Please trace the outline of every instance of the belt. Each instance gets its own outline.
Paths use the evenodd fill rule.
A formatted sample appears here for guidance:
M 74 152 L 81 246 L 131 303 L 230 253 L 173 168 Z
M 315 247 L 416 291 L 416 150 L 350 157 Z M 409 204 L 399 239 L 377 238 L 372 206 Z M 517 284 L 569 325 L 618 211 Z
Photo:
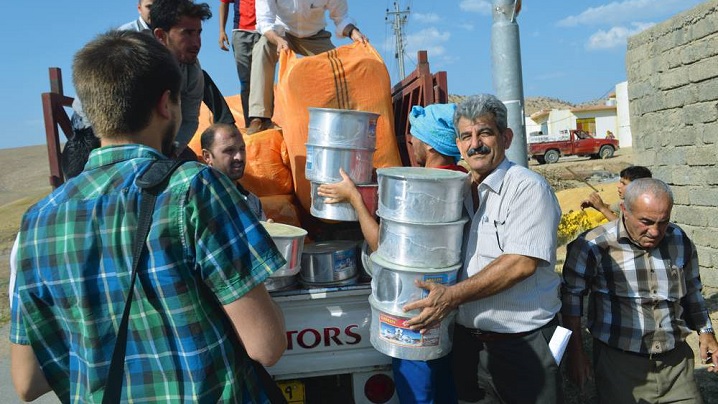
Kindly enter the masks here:
M 622 352 L 622 353 L 647 359 L 652 360 L 658 360 L 663 358 L 673 353 L 678 347 L 674 347 L 672 350 L 656 353 L 647 353 L 637 352 L 625 350 L 615 347 L 609 345 L 604 342 L 594 338 L 594 341 L 597 341 L 606 347 L 616 351 Z
M 536 329 L 530 331 L 515 333 L 503 333 L 486 331 L 479 329 L 465 327 L 457 324 L 456 327 L 462 327 L 468 331 L 475 339 L 483 343 L 504 341 L 524 337 L 548 327 L 558 325 L 558 321 L 555 316 L 550 322 Z
M 518 338 L 526 336 L 532 333 L 536 332 L 536 330 L 526 332 L 514 333 L 503 333 L 484 331 L 479 329 L 467 328 L 465 329 L 477 340 L 484 343 L 489 342 L 495 342 L 509 340 Z

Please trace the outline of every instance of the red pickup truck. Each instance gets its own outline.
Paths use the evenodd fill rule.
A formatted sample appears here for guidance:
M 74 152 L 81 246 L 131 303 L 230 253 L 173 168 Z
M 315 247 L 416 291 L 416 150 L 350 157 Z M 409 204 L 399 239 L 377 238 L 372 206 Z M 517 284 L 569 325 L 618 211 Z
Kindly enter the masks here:
M 556 163 L 561 156 L 575 155 L 582 156 L 589 156 L 592 158 L 610 158 L 619 147 L 619 143 L 617 139 L 605 138 L 595 138 L 585 131 L 579 130 L 570 130 L 568 131 L 562 131 L 558 136 L 529 136 L 528 152 L 529 156 L 537 160 L 539 164 L 552 163 Z

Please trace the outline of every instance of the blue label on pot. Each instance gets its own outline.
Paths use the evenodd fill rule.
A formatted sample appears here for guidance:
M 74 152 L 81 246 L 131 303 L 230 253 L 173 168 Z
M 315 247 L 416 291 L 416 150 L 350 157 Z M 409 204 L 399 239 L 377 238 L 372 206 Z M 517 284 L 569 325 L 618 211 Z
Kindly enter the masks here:
M 308 171 L 306 172 L 312 171 L 313 161 L 313 146 L 311 146 L 307 145 L 306 162 L 305 171 Z

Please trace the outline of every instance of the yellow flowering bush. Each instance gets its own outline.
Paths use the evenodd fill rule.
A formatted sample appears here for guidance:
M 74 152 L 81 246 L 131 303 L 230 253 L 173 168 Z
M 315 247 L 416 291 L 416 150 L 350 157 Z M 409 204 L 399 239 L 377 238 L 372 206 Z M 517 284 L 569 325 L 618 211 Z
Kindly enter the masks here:
M 558 228 L 558 245 L 564 245 L 571 241 L 577 236 L 584 231 L 591 229 L 609 221 L 599 212 L 591 209 L 589 210 L 584 210 L 570 211 L 562 215 Z

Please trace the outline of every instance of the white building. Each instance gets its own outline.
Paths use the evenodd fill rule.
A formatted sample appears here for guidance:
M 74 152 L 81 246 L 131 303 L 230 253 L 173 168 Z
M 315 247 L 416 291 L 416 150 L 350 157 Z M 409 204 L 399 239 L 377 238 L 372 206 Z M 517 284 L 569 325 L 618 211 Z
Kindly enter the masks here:
M 628 105 L 627 82 L 623 82 L 616 85 L 616 91 L 607 98 L 603 104 L 577 107 L 568 109 L 541 110 L 526 118 L 525 122 L 527 137 L 533 132 L 541 132 L 548 135 L 558 134 L 563 130 L 577 129 L 586 131 L 596 137 L 601 138 L 612 135 L 618 138 L 620 147 L 632 147 L 632 140 L 630 126 Z

